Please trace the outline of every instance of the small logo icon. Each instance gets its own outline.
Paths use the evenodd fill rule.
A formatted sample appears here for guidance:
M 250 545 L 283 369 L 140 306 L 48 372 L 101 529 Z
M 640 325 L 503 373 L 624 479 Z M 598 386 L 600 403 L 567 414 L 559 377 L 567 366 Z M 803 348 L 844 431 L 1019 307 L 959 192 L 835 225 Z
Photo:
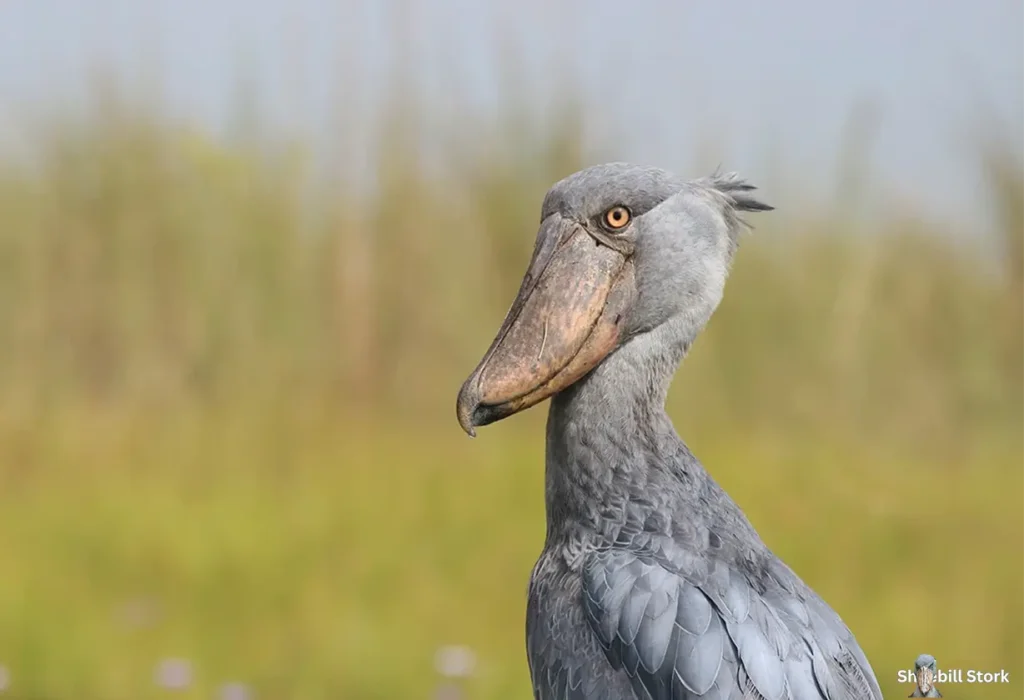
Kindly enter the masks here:
M 935 686 L 938 675 L 937 663 L 935 658 L 928 654 L 920 654 L 915 663 L 915 672 L 916 686 L 914 690 L 908 697 L 913 698 L 939 698 L 943 697 Z

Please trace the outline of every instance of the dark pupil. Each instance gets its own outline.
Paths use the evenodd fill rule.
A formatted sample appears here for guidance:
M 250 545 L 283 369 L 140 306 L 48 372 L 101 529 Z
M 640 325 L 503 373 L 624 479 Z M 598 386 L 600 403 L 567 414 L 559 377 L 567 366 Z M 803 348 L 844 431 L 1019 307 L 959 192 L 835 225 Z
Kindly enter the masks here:
M 612 216 L 613 220 L 618 221 L 622 218 L 622 214 L 621 210 L 614 210 L 612 214 Z

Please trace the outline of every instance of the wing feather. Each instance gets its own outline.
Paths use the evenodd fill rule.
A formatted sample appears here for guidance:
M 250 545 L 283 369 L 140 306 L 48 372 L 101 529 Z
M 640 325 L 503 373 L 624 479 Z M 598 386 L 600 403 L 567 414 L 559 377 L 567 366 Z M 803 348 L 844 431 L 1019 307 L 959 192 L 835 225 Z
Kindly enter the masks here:
M 881 700 L 881 694 L 867 663 L 845 625 L 820 599 L 801 597 L 784 569 L 760 592 L 754 590 L 743 573 L 719 563 L 690 573 L 677 564 L 687 558 L 667 557 L 612 548 L 591 553 L 583 562 L 582 593 L 586 620 L 597 635 L 611 665 L 627 673 L 637 698 L 656 700 L 730 700 L 749 697 L 759 700 Z

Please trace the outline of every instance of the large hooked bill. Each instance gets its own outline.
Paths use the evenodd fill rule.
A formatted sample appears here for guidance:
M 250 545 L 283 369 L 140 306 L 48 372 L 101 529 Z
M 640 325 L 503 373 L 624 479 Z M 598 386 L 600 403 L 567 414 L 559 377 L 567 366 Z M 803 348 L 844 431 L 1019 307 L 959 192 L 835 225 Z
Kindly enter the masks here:
M 554 213 L 542 223 L 531 262 L 516 297 L 487 353 L 460 389 L 457 402 L 457 414 L 460 425 L 471 436 L 475 436 L 475 427 L 490 424 L 530 407 L 570 386 L 595 368 L 620 342 L 622 318 L 635 293 L 633 262 L 625 252 L 601 242 L 578 223 Z

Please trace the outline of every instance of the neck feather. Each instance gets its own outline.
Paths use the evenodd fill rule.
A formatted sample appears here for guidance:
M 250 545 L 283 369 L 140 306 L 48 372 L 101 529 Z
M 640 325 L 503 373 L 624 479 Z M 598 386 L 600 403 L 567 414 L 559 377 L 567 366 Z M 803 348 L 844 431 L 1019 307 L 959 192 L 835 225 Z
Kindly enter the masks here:
M 553 398 L 548 416 L 546 455 L 546 493 L 549 533 L 567 524 L 593 524 L 607 517 L 606 512 L 633 498 L 656 499 L 656 493 L 677 493 L 679 482 L 704 477 L 704 471 L 677 434 L 664 407 L 671 380 L 697 333 L 682 333 L 670 323 L 627 341 L 587 376 Z M 659 486 L 673 484 L 667 491 Z

